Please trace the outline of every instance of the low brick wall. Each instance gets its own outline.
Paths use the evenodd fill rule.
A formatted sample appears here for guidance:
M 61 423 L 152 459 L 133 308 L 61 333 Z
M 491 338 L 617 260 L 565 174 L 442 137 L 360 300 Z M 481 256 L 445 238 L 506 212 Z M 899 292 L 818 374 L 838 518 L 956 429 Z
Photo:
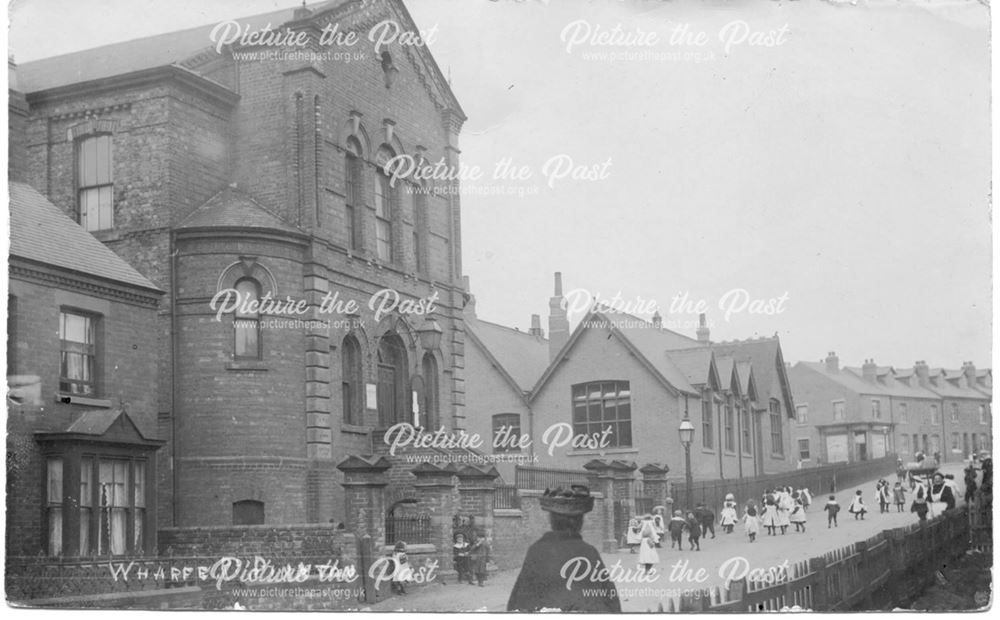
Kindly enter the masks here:
M 546 532 L 550 530 L 548 513 L 540 508 L 541 490 L 519 490 L 521 509 L 495 509 L 493 515 L 493 544 L 492 553 L 495 564 L 502 570 L 520 567 L 523 563 L 528 547 L 535 542 Z M 605 525 L 599 515 L 603 514 L 604 497 L 599 494 L 594 494 L 595 504 L 593 512 L 585 516 L 582 538 L 600 551 L 606 538 Z
M 357 554 L 354 534 L 323 524 L 303 524 L 297 525 L 215 526 L 159 529 L 158 535 L 160 555 L 189 556 L 240 556 L 260 554 L 272 557 L 311 556 L 323 556 L 353 558 Z

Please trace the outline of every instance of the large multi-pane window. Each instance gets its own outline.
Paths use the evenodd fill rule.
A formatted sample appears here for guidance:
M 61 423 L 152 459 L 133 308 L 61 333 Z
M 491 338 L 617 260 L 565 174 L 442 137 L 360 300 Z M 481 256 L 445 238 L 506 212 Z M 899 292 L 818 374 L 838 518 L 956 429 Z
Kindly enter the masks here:
M 60 392 L 94 397 L 97 393 L 96 384 L 97 360 L 96 335 L 97 317 L 73 311 L 65 310 L 60 312 L 59 322 L 60 358 Z
M 506 452 L 515 452 L 520 451 L 519 442 L 521 438 L 521 430 L 520 415 L 515 413 L 493 414 L 492 423 L 493 451 L 497 453 Z
M 607 441 L 607 447 L 632 447 L 630 388 L 628 381 L 603 381 L 576 385 L 572 386 L 573 425 L 575 434 L 582 434 L 590 436 L 601 435 L 607 428 L 612 429 Z
M 261 359 L 260 317 L 255 307 L 261 295 L 259 282 L 251 278 L 242 278 L 236 282 L 235 287 L 239 295 L 238 297 L 239 305 L 234 313 L 234 335 L 235 341 L 234 352 L 236 358 L 249 359 Z
M 407 370 L 408 366 L 405 346 L 401 338 L 393 332 L 389 332 L 380 339 L 377 354 L 378 381 L 376 394 L 380 425 L 390 426 L 399 422 L 413 422 L 410 412 L 411 398 L 407 380 Z
M 113 208 L 113 192 L 111 136 L 106 133 L 85 138 L 77 142 L 77 192 L 80 223 L 86 230 L 91 231 L 109 229 L 114 227 Z
M 769 406 L 771 449 L 772 454 L 779 455 L 783 454 L 782 422 L 781 417 L 781 407 L 779 401 L 771 398 Z
M 713 401 L 710 393 L 706 393 L 702 401 L 702 434 L 703 448 L 709 449 L 713 449 Z
M 376 239 L 376 249 L 378 260 L 385 262 L 393 262 L 394 258 L 393 251 L 393 225 L 394 191 L 390 184 L 390 179 L 381 169 L 376 176 L 375 193 Z
M 79 457 L 78 481 L 64 481 L 64 473 L 76 471 L 67 465 L 65 456 L 55 456 L 47 458 L 46 494 L 47 548 L 49 555 L 56 556 L 75 554 L 82 556 L 116 556 L 145 551 L 147 547 L 147 460 L 124 455 L 117 456 L 92 454 Z M 78 529 L 73 532 L 66 530 L 67 524 L 74 522 L 72 512 L 77 512 Z M 70 487 L 64 486 L 64 482 L 70 482 Z

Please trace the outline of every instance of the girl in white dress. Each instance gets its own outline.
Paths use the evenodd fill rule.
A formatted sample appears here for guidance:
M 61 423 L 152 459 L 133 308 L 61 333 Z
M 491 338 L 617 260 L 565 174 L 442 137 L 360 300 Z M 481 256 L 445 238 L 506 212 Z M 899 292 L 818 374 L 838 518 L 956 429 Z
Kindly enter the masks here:
M 859 518 L 863 520 L 867 510 L 862 498 L 862 492 L 859 488 L 853 498 L 847 512 L 854 514 L 856 520 Z
M 743 517 L 744 529 L 749 538 L 751 543 L 754 542 L 756 536 L 759 532 L 760 528 L 760 522 L 757 509 L 752 502 L 749 502 L 745 508 L 745 512 Z
M 641 541 L 639 547 L 639 553 L 638 562 L 647 574 L 651 570 L 655 564 L 659 564 L 660 560 L 657 552 L 655 546 L 659 538 L 655 531 L 654 522 L 650 519 L 642 522 L 640 533 Z
M 737 505 L 732 494 L 727 494 L 722 510 L 720 512 L 720 525 L 727 534 L 732 532 L 735 525 L 739 519 L 736 509 Z
M 777 501 L 774 491 L 770 491 L 764 495 L 763 506 L 763 512 L 760 516 L 760 525 L 768 529 L 768 535 L 774 535 L 774 530 L 777 523 Z
M 781 535 L 785 534 L 790 523 L 790 513 L 794 507 L 794 503 L 790 495 L 787 491 L 780 491 L 777 497 L 776 514 L 775 525 L 781 529 Z
M 797 532 L 800 531 L 805 532 L 806 515 L 803 503 L 800 498 L 796 503 L 789 516 L 790 522 L 794 524 Z
M 626 532 L 626 543 L 630 550 L 630 553 L 635 554 L 641 542 L 641 529 L 640 520 L 637 518 L 632 518 L 629 522 Z M 643 518 L 645 519 L 649 517 L 648 516 Z

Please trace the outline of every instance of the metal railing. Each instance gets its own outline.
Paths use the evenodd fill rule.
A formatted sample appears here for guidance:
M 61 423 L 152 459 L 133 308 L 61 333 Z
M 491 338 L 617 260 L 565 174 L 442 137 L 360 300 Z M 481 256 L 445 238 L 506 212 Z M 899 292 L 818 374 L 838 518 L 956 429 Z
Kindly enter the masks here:
M 580 469 L 566 469 L 544 468 L 528 466 L 515 466 L 515 486 L 519 489 L 530 489 L 541 490 L 553 488 L 560 486 L 565 487 L 575 484 L 588 485 L 588 476 L 586 470 Z

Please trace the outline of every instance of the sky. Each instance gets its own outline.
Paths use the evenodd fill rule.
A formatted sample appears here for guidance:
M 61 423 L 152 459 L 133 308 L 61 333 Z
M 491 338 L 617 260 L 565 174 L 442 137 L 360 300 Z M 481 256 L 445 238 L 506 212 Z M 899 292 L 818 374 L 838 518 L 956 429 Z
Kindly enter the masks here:
M 419 28 L 436 30 L 430 48 L 469 117 L 461 133 L 462 163 L 485 172 L 462 196 L 463 267 L 475 294 L 479 318 L 528 329 L 531 314 L 547 315 L 555 271 L 563 272 L 564 289 L 580 299 L 619 299 L 623 307 L 648 318 L 655 303 L 667 326 L 692 335 L 699 310 L 706 311 L 714 341 L 779 334 L 787 361 L 817 361 L 833 350 L 849 366 L 873 357 L 878 364 L 908 367 L 916 360 L 947 368 L 990 365 L 992 308 L 989 13 L 977 0 L 804 0 L 779 2 L 768 0 L 411 0 L 407 5 Z M 293 1 L 15 0 L 10 9 L 10 50 L 18 62 L 296 5 Z M 493 178 L 497 165 L 507 161 L 526 170 L 527 179 Z

